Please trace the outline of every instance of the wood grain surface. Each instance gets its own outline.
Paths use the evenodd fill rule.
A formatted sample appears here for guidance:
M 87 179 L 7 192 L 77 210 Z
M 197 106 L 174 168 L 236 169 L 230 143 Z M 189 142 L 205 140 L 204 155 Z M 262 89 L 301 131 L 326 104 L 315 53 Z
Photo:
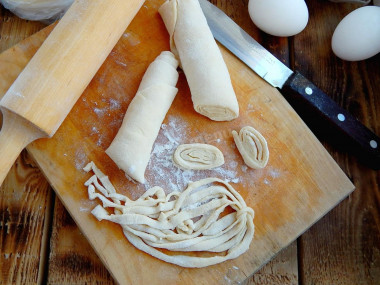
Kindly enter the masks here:
M 358 163 L 355 157 L 350 156 L 329 144 L 325 144 L 329 151 L 356 185 L 357 190 L 298 240 L 298 246 L 294 243 L 246 282 L 250 284 L 335 284 L 376 284 L 379 279 L 379 173 L 368 169 Z M 334 4 L 326 2 L 308 1 L 311 17 L 307 29 L 290 41 L 290 49 L 286 39 L 279 39 L 259 33 L 249 20 L 246 9 L 247 1 L 218 1 L 217 4 L 228 13 L 247 31 L 261 41 L 269 49 L 287 63 L 290 57 L 296 60 L 290 61 L 291 65 L 295 65 L 343 106 L 347 107 L 375 132 L 379 134 L 379 98 L 376 90 L 379 86 L 379 56 L 358 64 L 338 61 L 331 55 L 327 44 L 321 46 L 320 37 L 326 38 L 339 20 L 355 6 L 347 4 Z M 24 244 L 19 246 L 19 255 L 26 254 L 29 248 L 39 246 L 42 258 L 26 271 L 17 270 L 26 261 L 21 258 L 14 259 L 13 264 L 14 270 L 9 273 L 9 263 L 0 261 L 0 284 L 27 283 L 38 283 L 42 280 L 55 284 L 75 284 L 93 283 L 95 279 L 102 284 L 112 284 L 112 278 L 104 272 L 104 267 L 95 263 L 97 259 L 83 236 L 79 232 L 58 200 L 55 200 L 54 217 L 50 249 L 48 239 L 44 240 L 33 238 L 41 228 L 34 227 L 25 233 L 30 236 Z M 12 189 L 19 193 L 39 189 L 39 183 L 33 184 L 32 189 L 23 181 L 11 186 L 13 169 L 3 187 L 0 199 L 2 220 L 0 224 L 1 238 L 1 258 L 9 257 L 12 249 L 4 244 L 17 244 L 18 237 L 10 234 L 4 225 L 10 220 L 3 209 L 4 204 L 11 208 L 16 203 L 8 198 L 5 191 Z M 1 13 L 1 38 L 0 43 L 3 50 L 19 40 L 43 26 L 41 24 L 20 20 L 3 9 Z M 18 170 L 24 173 L 30 173 L 29 168 L 37 170 L 26 162 L 26 167 Z M 38 223 L 46 223 L 50 228 L 50 223 L 45 216 L 40 216 Z M 50 215 L 54 214 L 52 210 L 46 211 L 48 202 L 42 208 Z M 33 197 L 37 200 L 42 191 L 36 192 Z M 353 79 L 359 79 L 360 85 L 353 84 Z M 78 266 L 82 269 L 80 274 L 74 269 Z M 364 76 L 358 77 L 358 71 L 364 72 Z M 16 216 L 23 216 L 22 212 L 14 212 Z M 328 79 L 321 69 L 330 75 Z M 46 274 L 38 268 L 46 269 Z M 39 179 L 44 180 L 40 174 Z
M 318 131 L 319 136 L 327 148 L 355 185 L 356 189 L 345 202 L 340 204 L 316 225 L 303 235 L 299 240 L 300 259 L 298 260 L 301 269 L 300 280 L 307 284 L 380 284 L 380 192 L 379 188 L 380 172 L 371 170 L 360 164 L 356 158 L 341 151 L 344 147 L 344 142 L 327 140 L 330 134 Z M 332 33 L 341 19 L 351 11 L 360 6 L 346 3 L 341 5 L 322 1 L 308 1 L 309 7 L 314 14 L 308 26 L 309 33 L 302 33 L 294 39 L 294 51 L 304 49 L 302 53 L 295 53 L 294 60 L 295 67 L 329 94 L 332 98 L 356 117 L 375 133 L 380 135 L 380 54 L 370 59 L 359 62 L 346 62 L 335 57 L 329 47 L 320 43 L 330 43 Z
M 0 284 L 41 284 L 44 278 L 47 261 L 47 250 L 49 242 L 49 237 L 53 191 L 34 162 L 26 151 L 23 151 L 13 166 L 0 189 Z M 0 51 L 6 50 L 46 26 L 42 23 L 25 21 L 18 18 L 1 7 L 0 14 Z M 11 76 L 10 71 L 2 70 L 1 75 Z

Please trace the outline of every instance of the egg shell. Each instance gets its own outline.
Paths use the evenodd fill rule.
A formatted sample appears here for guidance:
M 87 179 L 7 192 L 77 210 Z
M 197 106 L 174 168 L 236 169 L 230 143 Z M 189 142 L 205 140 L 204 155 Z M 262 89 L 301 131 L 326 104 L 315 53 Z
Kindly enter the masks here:
M 374 6 L 364 6 L 353 11 L 341 20 L 333 33 L 331 45 L 332 45 L 332 49 L 336 56 L 344 60 L 351 61 L 355 61 L 364 60 L 373 56 L 380 52 L 380 7 Z
M 259 29 L 271 35 L 284 37 L 296 35 L 306 27 L 308 21 L 309 15 L 307 6 L 304 0 L 249 0 L 248 9 L 251 19 Z

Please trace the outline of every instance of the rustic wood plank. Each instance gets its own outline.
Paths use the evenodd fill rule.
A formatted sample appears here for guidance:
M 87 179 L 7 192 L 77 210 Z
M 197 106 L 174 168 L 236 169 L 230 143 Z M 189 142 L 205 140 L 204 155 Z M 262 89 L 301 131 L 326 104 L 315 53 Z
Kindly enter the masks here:
M 298 273 L 297 250 L 297 240 L 289 246 L 283 250 L 273 259 L 257 272 L 248 280 L 247 285 L 272 285 L 276 284 L 287 285 L 295 285 L 299 284 L 298 279 Z
M 356 187 L 354 193 L 308 231 L 300 239 L 300 279 L 303 284 L 379 284 L 380 274 L 380 193 L 379 185 L 380 173 L 369 169 L 363 165 L 353 156 L 341 151 L 342 146 L 339 142 L 335 145 L 325 141 L 325 146 L 334 157 L 342 168 L 350 177 Z M 380 54 L 363 62 L 345 62 L 335 57 L 332 53 L 330 43 L 331 37 L 335 27 L 343 17 L 358 6 L 351 4 L 336 4 L 325 1 L 308 1 L 311 16 L 308 28 L 300 36 L 295 38 L 295 51 L 302 49 L 302 53 L 296 51 L 295 65 L 299 69 L 342 106 L 348 110 L 377 134 L 380 134 L 380 97 L 378 91 L 380 87 Z M 324 136 L 319 137 L 325 140 Z
M 0 7 L 0 51 L 4 51 L 17 43 L 22 40 L 40 30 L 47 25 L 40 22 L 23 20 L 14 15 L 9 11 L 5 9 L 1 4 Z
M 114 281 L 90 245 L 60 201 L 56 197 L 54 213 L 53 228 L 50 244 L 49 268 L 47 282 L 50 284 L 110 284 L 114 284 Z
M 43 277 L 44 272 L 44 264 L 50 224 L 51 202 L 52 193 L 51 188 L 34 162 L 24 150 L 16 161 L 0 190 L 0 284 L 33 284 L 40 283 Z
M 44 176 L 25 150 L 18 158 L 0 189 L 0 284 L 13 284 L 17 283 L 28 284 L 38 284 L 43 280 L 45 259 L 49 232 L 52 202 L 52 191 Z M 43 23 L 26 21 L 18 18 L 0 6 L 0 52 L 5 50 L 44 27 Z

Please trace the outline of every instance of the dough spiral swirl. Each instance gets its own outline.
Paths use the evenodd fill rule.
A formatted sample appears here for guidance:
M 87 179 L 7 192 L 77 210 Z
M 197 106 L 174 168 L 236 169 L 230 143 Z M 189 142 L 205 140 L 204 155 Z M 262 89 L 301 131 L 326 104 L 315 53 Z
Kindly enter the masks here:
M 250 167 L 254 169 L 260 169 L 265 167 L 268 161 L 269 157 L 269 150 L 265 139 L 255 128 L 248 126 L 244 126 L 239 132 L 239 134 L 233 130 L 232 133 L 235 143 L 245 163 Z
M 178 146 L 173 156 L 173 162 L 179 167 L 184 169 L 197 170 L 205 170 L 214 168 L 220 166 L 224 164 L 224 157 L 222 152 L 216 147 L 212 145 L 206 144 L 195 143 L 193 144 L 183 144 Z

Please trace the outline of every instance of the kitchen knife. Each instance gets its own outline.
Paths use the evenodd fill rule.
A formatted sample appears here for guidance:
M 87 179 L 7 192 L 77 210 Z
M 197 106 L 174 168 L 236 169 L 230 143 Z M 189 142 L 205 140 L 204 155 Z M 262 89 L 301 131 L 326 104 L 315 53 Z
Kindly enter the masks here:
M 303 112 L 298 107 L 306 109 L 314 114 L 317 113 L 324 121 L 328 121 L 333 128 L 339 132 L 333 132 L 340 135 L 337 139 L 350 148 L 350 150 L 357 154 L 361 160 L 369 166 L 375 169 L 380 169 L 380 138 L 378 137 L 349 113 L 343 109 L 328 96 L 311 82 L 298 72 L 294 72 L 285 65 L 264 48 L 240 27 L 221 10 L 206 0 L 198 0 L 207 20 L 209 26 L 215 38 L 241 60 L 257 74 L 274 87 L 281 89 L 282 93 L 298 112 Z
M 0 135 L 0 186 L 13 163 L 23 148 L 32 141 L 38 138 L 53 136 L 73 106 L 119 39 L 142 5 L 145 0 L 79 0 L 75 1 L 13 84 L 9 89 L 0 102 L 0 107 L 3 114 L 3 123 Z

